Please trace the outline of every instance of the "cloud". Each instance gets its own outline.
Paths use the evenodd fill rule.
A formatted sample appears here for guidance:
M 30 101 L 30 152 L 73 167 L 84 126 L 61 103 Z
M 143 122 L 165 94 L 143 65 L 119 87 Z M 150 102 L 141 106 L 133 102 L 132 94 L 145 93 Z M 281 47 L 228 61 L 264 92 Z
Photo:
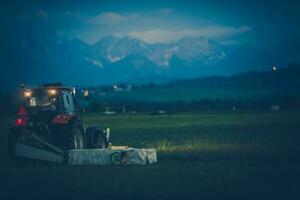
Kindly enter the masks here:
M 136 20 L 142 22 L 149 19 L 150 18 L 152 19 L 158 16 L 162 16 L 166 17 L 166 15 L 170 15 L 174 13 L 176 11 L 172 8 L 161 8 L 163 9 L 151 10 L 150 12 L 141 14 L 134 13 L 128 14 L 123 14 L 115 12 L 104 12 L 92 17 L 88 19 L 87 18 L 87 23 L 96 26 L 112 26 L 124 23 L 130 24 Z
M 103 26 L 112 25 L 116 25 L 126 21 L 135 19 L 139 16 L 136 14 L 126 15 L 122 15 L 118 13 L 112 12 L 104 12 L 96 16 L 89 19 L 88 18 L 88 23 L 93 24 L 91 25 Z
M 175 9 L 171 8 L 164 8 L 156 10 L 156 13 L 160 14 L 167 15 L 171 14 L 175 12 Z
M 192 29 L 174 30 L 176 31 L 170 30 L 155 29 L 143 31 L 133 31 L 129 32 L 129 35 L 136 38 L 140 39 L 148 43 L 166 43 L 175 42 L 185 37 L 205 37 L 211 39 L 221 39 L 233 37 L 247 32 L 251 31 L 251 28 L 247 26 L 235 27 L 231 27 L 223 26 L 217 25 L 219 26 L 211 26 L 199 29 Z
M 117 24 L 123 21 L 125 19 L 120 14 L 111 12 L 104 12 L 90 19 L 89 18 L 89 23 L 93 24 L 94 25 L 106 25 Z

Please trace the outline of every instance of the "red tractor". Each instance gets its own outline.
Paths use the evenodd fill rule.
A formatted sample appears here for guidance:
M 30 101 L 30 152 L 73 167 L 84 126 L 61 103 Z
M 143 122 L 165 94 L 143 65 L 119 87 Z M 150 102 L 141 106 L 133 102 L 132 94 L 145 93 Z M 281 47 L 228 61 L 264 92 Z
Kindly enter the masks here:
M 100 149 L 105 149 L 108 147 L 109 133 L 97 127 L 89 127 L 84 129 L 82 121 L 82 111 L 79 107 L 76 97 L 76 89 L 67 88 L 62 86 L 62 84 L 57 83 L 55 84 L 44 84 L 42 87 L 34 89 L 23 89 L 23 99 L 19 111 L 18 116 L 13 127 L 11 127 L 9 137 L 9 151 L 11 158 L 15 159 L 19 157 L 16 154 L 15 149 L 17 144 L 25 144 L 28 146 L 43 148 L 51 147 L 63 150 L 76 149 L 91 149 L 95 148 Z

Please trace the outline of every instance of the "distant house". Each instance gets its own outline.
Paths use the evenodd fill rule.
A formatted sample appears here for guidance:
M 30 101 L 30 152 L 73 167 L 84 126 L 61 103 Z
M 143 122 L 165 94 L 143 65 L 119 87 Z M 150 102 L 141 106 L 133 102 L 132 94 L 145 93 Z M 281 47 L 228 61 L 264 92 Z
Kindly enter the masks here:
M 280 105 L 274 104 L 270 106 L 270 110 L 273 111 L 279 111 L 280 109 Z
M 116 114 L 116 112 L 112 111 L 105 111 L 104 114 L 108 115 L 112 115 Z
M 111 107 L 106 107 L 106 109 L 104 113 L 104 114 L 108 115 L 112 115 L 117 113 L 109 108 Z
M 157 110 L 149 114 L 154 115 L 162 115 L 166 114 L 166 111 L 164 110 Z
M 126 113 L 126 107 L 124 106 L 119 106 L 111 107 L 107 106 L 105 110 L 104 114 L 110 115 L 118 113 Z
M 164 110 L 159 110 L 155 112 L 158 114 L 166 114 L 166 111 Z
M 116 92 L 120 92 L 125 90 L 121 87 L 117 85 L 113 85 L 113 90 Z
M 132 85 L 127 85 L 126 90 L 127 91 L 131 91 L 132 89 Z
M 113 90 L 116 92 L 127 91 L 131 91 L 132 89 L 132 85 L 113 85 Z

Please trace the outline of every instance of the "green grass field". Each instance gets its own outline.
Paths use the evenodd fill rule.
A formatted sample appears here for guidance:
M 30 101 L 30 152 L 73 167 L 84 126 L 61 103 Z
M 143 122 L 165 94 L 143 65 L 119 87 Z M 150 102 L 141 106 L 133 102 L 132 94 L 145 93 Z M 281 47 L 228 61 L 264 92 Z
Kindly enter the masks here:
M 104 127 L 112 127 L 112 143 L 119 145 L 125 144 L 136 147 L 153 147 L 157 149 L 159 156 L 162 160 L 182 160 L 225 159 L 237 159 L 241 158 L 264 159 L 280 158 L 284 159 L 293 154 L 300 153 L 300 147 L 299 145 L 300 137 L 297 133 L 300 129 L 298 125 L 300 121 L 300 114 L 272 113 L 222 113 L 218 114 L 180 114 L 155 116 L 147 115 L 127 115 L 105 116 L 90 116 L 85 120 L 85 125 L 100 124 Z
M 84 126 L 95 125 L 106 127 L 110 127 L 112 131 L 111 142 L 116 145 L 127 145 L 135 147 L 156 147 L 158 155 L 158 164 L 146 166 L 78 166 L 40 165 L 14 166 L 8 162 L 6 152 L 7 129 L 12 118 L 0 118 L 1 133 L 0 137 L 1 145 L 0 176 L 1 185 L 0 199 L 27 198 L 54 199 L 58 198 L 69 199 L 197 199 L 299 199 L 300 175 L 300 113 L 295 113 L 184 113 L 169 115 L 149 115 L 145 114 L 127 115 L 85 115 Z

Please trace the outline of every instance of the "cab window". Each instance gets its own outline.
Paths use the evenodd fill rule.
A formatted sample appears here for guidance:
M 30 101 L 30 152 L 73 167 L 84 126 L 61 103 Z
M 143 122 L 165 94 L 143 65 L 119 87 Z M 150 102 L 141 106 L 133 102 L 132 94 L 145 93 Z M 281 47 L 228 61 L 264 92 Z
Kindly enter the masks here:
M 75 114 L 76 111 L 75 106 L 75 102 L 74 102 L 72 94 L 69 92 L 67 92 L 63 91 L 62 93 L 64 108 L 64 110 L 66 113 Z

